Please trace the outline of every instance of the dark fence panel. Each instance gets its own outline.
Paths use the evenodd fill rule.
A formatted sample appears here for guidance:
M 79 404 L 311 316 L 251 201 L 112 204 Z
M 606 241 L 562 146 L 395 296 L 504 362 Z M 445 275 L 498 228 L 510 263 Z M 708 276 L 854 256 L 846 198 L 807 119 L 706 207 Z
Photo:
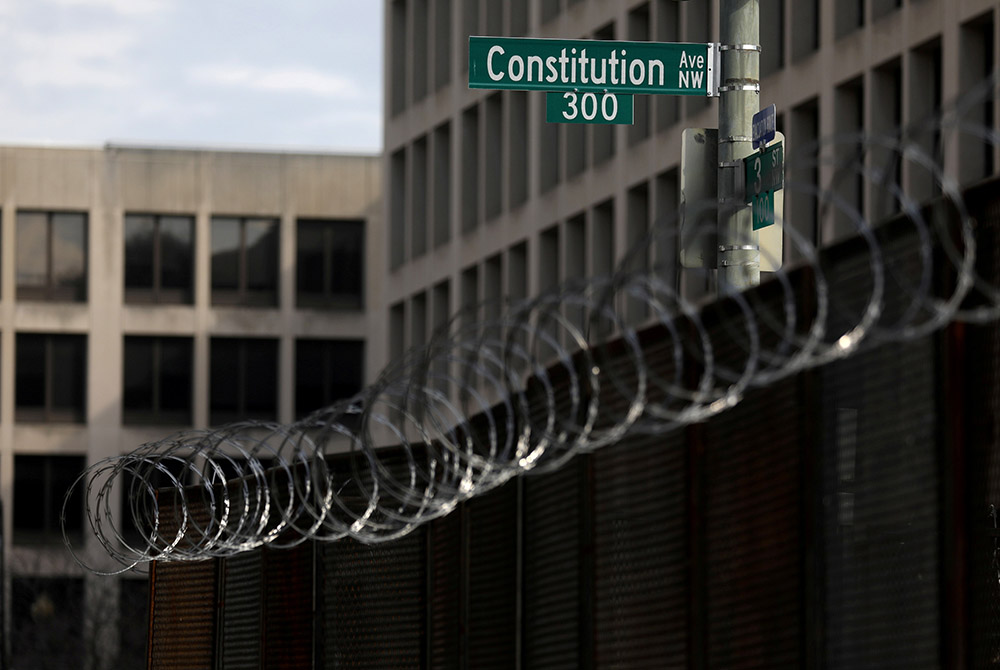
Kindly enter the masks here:
M 801 460 L 802 439 L 797 416 L 799 380 L 792 378 L 750 393 L 742 403 L 713 419 L 705 427 L 704 501 L 705 527 L 705 642 L 709 668 L 802 668 L 803 586 Z
M 939 662 L 940 590 L 940 509 L 939 446 L 936 436 L 933 340 L 927 339 L 900 346 L 884 347 L 832 365 L 822 370 L 823 468 L 826 666 L 832 668 L 897 668 L 936 667 Z
M 686 449 L 681 435 L 675 434 L 636 438 L 595 452 L 593 475 L 595 637 L 596 641 L 595 668 L 686 668 L 688 660 L 687 637 L 689 583 L 687 529 L 687 486 Z
M 468 561 L 465 572 L 468 588 L 465 605 L 467 613 L 466 646 L 466 667 L 487 670 L 493 668 L 500 670 L 515 667 L 518 633 L 517 616 L 518 481 L 511 481 L 498 489 L 474 498 L 465 505 L 465 527 Z
M 426 608 L 425 595 L 426 567 L 425 530 L 419 529 L 401 539 L 389 543 L 369 546 L 347 539 L 323 545 L 323 635 L 324 667 L 329 669 L 352 668 L 381 668 L 418 669 L 422 667 Z
M 313 578 L 314 544 L 305 543 L 291 548 L 264 548 L 263 553 L 264 585 L 266 599 L 264 629 L 264 667 L 277 670 L 308 670 L 313 667 L 314 637 L 313 593 L 314 589 Z
M 220 611 L 221 620 L 220 667 L 224 670 L 256 670 L 261 667 L 262 638 L 263 594 L 262 550 L 254 550 L 221 561 L 222 599 Z
M 585 652 L 581 638 L 581 624 L 587 613 L 583 608 L 582 585 L 583 574 L 581 562 L 583 548 L 582 527 L 585 501 L 582 479 L 585 474 L 585 460 L 577 458 L 553 473 L 524 478 L 523 625 L 524 667 L 576 670 L 581 667 L 581 657 Z
M 429 659 L 428 667 L 434 670 L 457 670 L 460 666 L 460 634 L 464 611 L 461 597 L 463 580 L 462 559 L 462 512 L 458 510 L 451 514 L 428 525 L 429 581 L 428 595 Z
M 967 432 L 959 437 L 968 462 L 963 474 L 965 478 L 965 519 L 968 529 L 968 555 L 966 563 L 968 586 L 968 629 L 971 667 L 978 669 L 993 668 L 1000 666 L 1000 528 L 1000 387 L 1000 330 L 995 323 L 984 326 L 966 326 L 959 334 L 966 346 L 963 401 L 966 408 Z M 977 263 L 980 274 L 995 286 L 1000 284 L 1000 200 L 994 194 L 982 194 L 987 197 L 972 198 L 971 208 L 979 223 L 977 231 Z

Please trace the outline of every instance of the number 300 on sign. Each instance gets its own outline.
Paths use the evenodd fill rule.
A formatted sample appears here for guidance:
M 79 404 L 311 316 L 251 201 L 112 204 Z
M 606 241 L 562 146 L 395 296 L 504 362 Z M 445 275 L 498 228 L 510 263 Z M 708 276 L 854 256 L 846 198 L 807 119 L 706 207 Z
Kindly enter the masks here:
M 562 93 L 550 92 L 547 96 L 546 121 L 553 123 L 631 124 L 633 120 L 633 96 L 608 93 L 581 92 L 572 91 Z

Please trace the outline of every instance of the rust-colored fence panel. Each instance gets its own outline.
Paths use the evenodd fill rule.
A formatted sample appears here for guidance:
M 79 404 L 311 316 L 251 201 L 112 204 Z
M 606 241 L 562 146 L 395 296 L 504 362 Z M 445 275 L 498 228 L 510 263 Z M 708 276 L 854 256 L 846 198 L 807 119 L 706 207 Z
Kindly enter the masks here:
M 210 670 L 214 669 L 215 647 L 216 579 L 217 565 L 213 559 L 195 562 L 155 563 L 152 570 L 153 594 L 151 605 L 150 648 L 150 670 Z

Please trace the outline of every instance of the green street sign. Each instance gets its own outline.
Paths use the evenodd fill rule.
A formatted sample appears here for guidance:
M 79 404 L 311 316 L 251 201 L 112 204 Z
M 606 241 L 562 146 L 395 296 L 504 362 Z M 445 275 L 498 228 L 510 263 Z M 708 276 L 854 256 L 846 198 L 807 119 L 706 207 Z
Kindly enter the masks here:
M 601 94 L 590 92 L 582 93 L 570 92 L 548 92 L 546 98 L 546 122 L 554 123 L 633 124 L 634 106 L 633 96 L 608 93 Z
M 774 224 L 775 222 L 775 191 L 765 191 L 758 195 L 755 195 L 752 202 L 752 230 L 758 230 Z
M 469 40 L 469 88 L 575 92 L 692 95 L 717 95 L 716 66 L 718 45 L 703 43 L 672 43 L 489 37 L 471 36 Z
M 746 187 L 745 202 L 752 206 L 752 229 L 757 230 L 771 225 L 775 222 L 774 209 L 774 192 L 783 188 L 783 142 L 777 142 L 762 150 L 744 158 L 745 178 Z
M 766 147 L 763 151 L 754 153 L 744 158 L 744 162 L 746 181 L 746 203 L 750 205 L 752 197 L 766 191 L 773 191 L 780 190 L 783 185 L 783 143 L 779 142 Z

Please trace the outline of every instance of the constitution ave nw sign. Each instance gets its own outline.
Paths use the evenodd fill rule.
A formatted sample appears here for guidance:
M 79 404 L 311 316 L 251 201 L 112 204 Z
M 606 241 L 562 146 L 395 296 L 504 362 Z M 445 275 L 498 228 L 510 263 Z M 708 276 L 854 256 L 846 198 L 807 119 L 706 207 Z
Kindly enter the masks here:
M 718 95 L 718 87 L 716 75 L 718 45 L 701 43 L 673 43 L 486 37 L 472 36 L 469 42 L 469 88 L 612 93 L 690 95 Z

